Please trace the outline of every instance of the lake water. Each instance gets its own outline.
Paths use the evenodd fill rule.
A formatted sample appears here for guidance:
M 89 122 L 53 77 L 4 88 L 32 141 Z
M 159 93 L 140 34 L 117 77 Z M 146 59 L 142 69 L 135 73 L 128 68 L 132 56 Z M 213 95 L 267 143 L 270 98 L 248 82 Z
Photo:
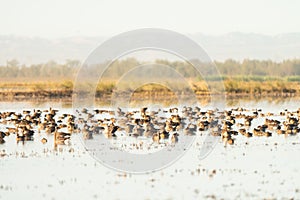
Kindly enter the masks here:
M 275 134 L 271 137 L 259 137 L 247 138 L 237 135 L 235 144 L 231 146 L 226 146 L 219 140 L 211 153 L 204 159 L 199 158 L 200 149 L 204 141 L 204 136 L 197 135 L 192 145 L 181 158 L 171 165 L 160 170 L 143 174 L 133 174 L 117 171 L 106 167 L 92 157 L 86 150 L 78 136 L 72 136 L 70 145 L 61 146 L 55 150 L 53 144 L 53 139 L 43 133 L 35 135 L 34 141 L 16 144 L 15 136 L 11 135 L 5 138 L 6 143 L 0 145 L 0 199 L 131 199 L 259 199 L 292 199 L 300 199 L 300 161 L 298 157 L 300 152 L 300 139 L 299 135 L 287 137 Z M 227 108 L 238 107 L 244 107 L 249 109 L 262 108 L 264 112 L 278 113 L 287 109 L 295 112 L 300 106 L 299 99 L 264 99 L 256 100 L 236 99 L 227 101 Z M 72 113 L 71 104 L 62 102 L 31 103 L 27 102 L 0 102 L 0 112 L 7 111 L 21 111 L 25 109 L 42 109 L 51 107 L 59 109 L 63 113 Z M 47 137 L 48 142 L 43 145 L 40 141 L 43 137 Z M 254 125 L 260 124 L 264 119 L 259 119 Z M 278 115 L 277 119 L 281 119 Z

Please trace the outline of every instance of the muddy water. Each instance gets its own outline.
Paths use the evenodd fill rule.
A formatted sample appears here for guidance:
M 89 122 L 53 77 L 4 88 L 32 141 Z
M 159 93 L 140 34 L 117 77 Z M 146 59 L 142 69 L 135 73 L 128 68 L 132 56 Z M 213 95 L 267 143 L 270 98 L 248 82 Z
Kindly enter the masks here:
M 274 198 L 282 199 L 300 198 L 300 162 L 299 158 L 300 148 L 300 139 L 299 135 L 287 137 L 275 134 L 271 138 L 261 137 L 246 138 L 238 135 L 234 145 L 225 147 L 223 143 L 219 141 L 213 151 L 204 159 L 199 159 L 199 154 L 204 138 L 198 135 L 191 148 L 174 164 L 157 172 L 137 175 L 115 171 L 105 167 L 94 159 L 87 153 L 78 137 L 72 136 L 70 146 L 62 146 L 55 150 L 53 145 L 53 141 L 50 136 L 47 143 L 43 145 L 39 140 L 47 136 L 42 133 L 35 136 L 34 141 L 17 144 L 13 136 L 6 137 L 6 144 L 0 145 L 0 199 L 91 199 L 212 199 L 216 198 L 233 199 L 251 199 Z M 284 109 L 297 110 L 300 106 L 298 99 L 268 99 L 252 100 L 241 99 L 226 103 L 228 107 L 262 108 L 264 112 L 273 112 L 278 113 Z M 31 103 L 25 102 L 1 102 L 0 107 L 1 111 L 5 110 L 20 111 L 24 109 L 47 108 L 51 106 L 60 109 L 61 113 L 72 112 L 71 104 L 62 102 Z M 254 122 L 253 126 L 261 124 L 264 119 L 260 119 Z

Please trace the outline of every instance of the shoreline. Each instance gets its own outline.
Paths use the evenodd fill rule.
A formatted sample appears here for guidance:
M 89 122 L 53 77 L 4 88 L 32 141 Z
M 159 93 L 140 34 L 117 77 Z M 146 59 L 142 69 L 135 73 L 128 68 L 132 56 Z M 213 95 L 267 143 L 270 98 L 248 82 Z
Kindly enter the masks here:
M 62 101 L 71 102 L 73 98 L 75 93 L 71 90 L 67 90 L 29 91 L 16 91 L 11 90 L 9 91 L 0 91 L 0 102 L 7 101 Z M 225 96 L 230 99 L 243 98 L 255 99 L 258 98 L 283 98 L 300 97 L 300 93 L 282 92 L 275 92 L 253 93 L 242 93 L 228 92 L 222 93 L 194 92 L 197 99 L 210 99 L 211 96 Z M 185 98 L 189 98 L 188 94 L 175 94 L 169 91 L 141 91 L 138 92 L 122 94 L 117 97 L 122 97 L 122 95 L 130 95 L 132 100 L 165 100 L 177 98 L 179 96 Z M 113 93 L 109 92 L 104 93 L 100 92 L 95 93 L 96 100 L 110 100 Z M 84 95 L 89 95 L 89 93 L 85 93 Z

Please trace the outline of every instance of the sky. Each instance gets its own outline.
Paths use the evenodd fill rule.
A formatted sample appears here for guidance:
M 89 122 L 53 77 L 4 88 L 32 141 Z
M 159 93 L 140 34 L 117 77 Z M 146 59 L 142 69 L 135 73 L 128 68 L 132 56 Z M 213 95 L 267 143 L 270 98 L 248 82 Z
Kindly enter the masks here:
M 256 33 L 270 35 L 293 32 L 300 32 L 300 1 L 296 0 L 208 0 L 186 0 L 182 1 L 170 0 L 86 0 L 79 1 L 73 0 L 0 0 L 0 35 L 10 35 L 31 37 L 58 38 L 76 36 L 112 36 L 127 31 L 140 28 L 161 28 L 173 30 L 184 34 L 201 33 L 211 35 L 219 35 L 231 32 L 235 32 Z

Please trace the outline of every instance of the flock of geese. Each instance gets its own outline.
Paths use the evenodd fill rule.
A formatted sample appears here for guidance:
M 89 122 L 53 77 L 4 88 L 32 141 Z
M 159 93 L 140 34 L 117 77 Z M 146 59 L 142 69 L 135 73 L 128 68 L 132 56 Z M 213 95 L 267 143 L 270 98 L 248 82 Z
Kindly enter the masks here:
M 51 108 L 47 110 L 24 110 L 20 113 L 10 111 L 0 112 L 0 144 L 5 143 L 5 138 L 9 136 L 15 137 L 17 142 L 33 141 L 35 134 L 46 133 L 46 136 L 40 141 L 47 144 L 49 137 L 54 137 L 54 146 L 69 144 L 72 134 L 81 134 L 85 140 L 92 140 L 94 135 L 100 134 L 104 135 L 106 139 L 117 139 L 122 133 L 127 137 L 133 137 L 137 138 L 141 137 L 151 139 L 153 144 L 168 143 L 175 144 L 179 141 L 180 137 L 196 135 L 210 134 L 215 137 L 219 137 L 226 144 L 233 145 L 239 136 L 248 137 L 260 136 L 270 137 L 274 134 L 295 135 L 300 131 L 299 121 L 300 113 L 300 109 L 292 112 L 287 110 L 277 113 L 265 113 L 260 109 L 254 109 L 236 108 L 222 111 L 217 109 L 211 110 L 204 110 L 197 106 L 193 107 L 184 106 L 180 108 L 174 108 L 151 110 L 146 107 L 136 110 L 125 111 L 120 108 L 115 110 L 99 109 L 95 109 L 89 110 L 85 108 L 78 110 L 72 114 L 66 113 L 62 114 L 57 110 Z M 258 125 L 253 127 L 253 120 L 259 120 Z

